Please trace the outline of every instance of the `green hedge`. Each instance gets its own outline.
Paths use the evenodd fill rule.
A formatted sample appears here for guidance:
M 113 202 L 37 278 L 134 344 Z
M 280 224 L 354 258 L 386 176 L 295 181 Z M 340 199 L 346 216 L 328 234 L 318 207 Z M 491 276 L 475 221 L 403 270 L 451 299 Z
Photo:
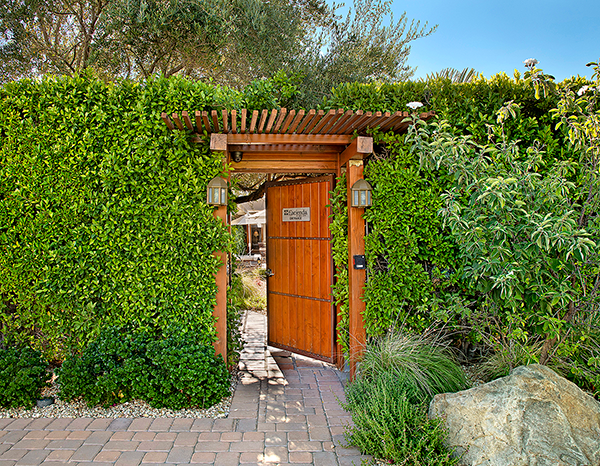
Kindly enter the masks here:
M 365 177 L 373 186 L 373 205 L 364 212 L 370 230 L 365 242 L 369 269 L 365 293 L 365 325 L 368 336 L 382 335 L 391 327 L 405 324 L 418 332 L 440 320 L 445 320 L 455 329 L 468 329 L 463 320 L 453 312 L 453 300 L 460 294 L 467 301 L 477 300 L 475 291 L 468 288 L 461 279 L 463 265 L 451 234 L 443 226 L 438 213 L 442 206 L 441 194 L 451 186 L 453 173 L 421 170 L 419 160 L 402 136 L 373 132 L 376 153 L 366 162 Z M 557 160 L 576 158 L 573 148 L 568 145 L 565 129 L 557 129 L 549 110 L 557 105 L 559 99 L 554 93 L 536 100 L 533 86 L 517 74 L 514 79 L 502 73 L 489 79 L 479 78 L 472 83 L 458 84 L 442 79 L 425 82 L 409 82 L 393 84 L 371 84 L 349 83 L 335 88 L 324 107 L 371 111 L 410 111 L 406 104 L 412 101 L 419 101 L 425 104 L 419 111 L 435 111 L 438 119 L 448 120 L 457 136 L 470 134 L 481 144 L 501 138 L 501 127 L 496 124 L 497 112 L 504 104 L 512 100 L 521 105 L 516 117 L 506 120 L 503 128 L 507 140 L 516 141 L 523 149 L 535 143 L 544 147 L 546 164 L 540 170 L 547 170 Z M 560 82 L 559 87 L 579 88 L 585 82 L 581 77 Z M 347 270 L 347 263 L 338 258 L 335 263 L 338 270 Z M 347 323 L 342 312 L 341 333 L 347 333 Z M 336 296 L 343 296 L 344 290 L 335 288 Z
M 51 358 L 63 358 L 67 344 L 80 349 L 106 325 L 122 325 L 133 321 L 142 326 L 163 328 L 167 323 L 200 330 L 211 341 L 215 336 L 212 313 L 216 290 L 213 275 L 220 264 L 212 252 L 230 248 L 230 236 L 205 203 L 207 181 L 223 171 L 221 155 L 209 152 L 208 144 L 192 144 L 185 132 L 169 131 L 160 117 L 161 112 L 279 104 L 271 86 L 257 85 L 239 92 L 213 85 L 177 78 L 152 80 L 144 83 L 125 81 L 108 85 L 88 75 L 71 78 L 45 78 L 38 82 L 27 80 L 6 84 L 0 90 L 0 333 L 9 345 L 11 341 L 30 342 Z
M 50 375 L 47 370 L 48 366 L 47 362 L 42 359 L 39 351 L 26 347 L 19 349 L 14 348 L 0 349 L 0 406 L 6 408 L 33 407 L 41 396 L 41 389 L 49 385 Z
M 144 327 L 165 328 L 169 323 L 200 330 L 209 340 L 215 339 L 212 312 L 216 292 L 213 276 L 219 264 L 211 252 L 232 247 L 227 230 L 212 218 L 212 209 L 205 204 L 206 183 L 222 171 L 220 156 L 210 153 L 207 144 L 192 144 L 185 132 L 167 130 L 159 113 L 186 110 L 277 108 L 291 96 L 285 79 L 258 81 L 240 91 L 179 78 L 106 84 L 88 75 L 73 78 L 49 78 L 5 84 L 0 90 L 0 332 L 6 342 L 32 343 L 48 357 L 61 359 L 70 346 L 80 350 L 107 325 L 122 325 L 133 322 Z M 438 317 L 438 304 L 446 291 L 462 286 L 452 240 L 442 227 L 436 213 L 440 206 L 439 194 L 448 186 L 449 175 L 419 171 L 418 162 L 400 137 L 376 134 L 376 153 L 366 166 L 366 176 L 374 187 L 374 206 L 365 212 L 371 231 L 367 239 L 369 274 L 365 320 L 369 336 L 383 333 L 388 327 L 408 319 L 419 329 Z M 521 105 L 519 116 L 504 123 L 509 141 L 519 139 L 524 147 L 538 140 L 545 145 L 547 161 L 572 157 L 562 129 L 556 130 L 547 111 L 557 104 L 554 96 L 536 100 L 531 84 L 499 74 L 467 84 L 452 84 L 447 80 L 385 84 L 346 84 L 334 89 L 323 107 L 387 111 L 406 110 L 409 101 L 422 101 L 441 118 L 449 120 L 457 134 L 472 134 L 481 143 L 498 134 L 495 111 L 511 99 Z M 343 240 L 336 243 L 334 253 L 339 281 L 334 294 L 341 307 L 342 328 L 346 325 L 344 284 L 347 261 Z M 338 209 L 333 226 L 335 238 L 344 234 L 344 211 Z M 561 84 L 575 89 L 584 82 L 579 77 Z
M 108 327 L 102 330 L 99 336 L 86 347 L 81 356 L 76 356 L 66 359 L 58 371 L 61 399 L 67 401 L 81 397 L 90 405 L 107 406 L 136 399 L 147 400 L 152 407 L 176 409 L 211 406 L 229 394 L 229 374 L 222 358 L 216 356 L 213 346 L 205 343 L 205 335 L 199 332 L 185 332 L 180 328 L 167 329 L 164 335 L 129 326 L 124 328 Z

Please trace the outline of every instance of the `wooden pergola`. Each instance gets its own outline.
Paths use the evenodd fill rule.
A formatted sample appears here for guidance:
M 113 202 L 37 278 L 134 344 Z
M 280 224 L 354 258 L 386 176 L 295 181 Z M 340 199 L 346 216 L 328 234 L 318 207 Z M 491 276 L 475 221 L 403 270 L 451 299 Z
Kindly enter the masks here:
M 258 111 L 236 110 L 182 112 L 169 115 L 162 112 L 161 117 L 170 130 L 187 131 L 194 142 L 204 142 L 204 132 L 210 135 L 210 150 L 224 152 L 224 160 L 237 173 L 318 173 L 339 175 L 346 169 L 349 201 L 351 185 L 363 177 L 363 158 L 373 152 L 373 139 L 368 135 L 368 130 L 378 128 L 383 132 L 405 133 L 410 123 L 408 112 L 373 112 L 334 110 L 326 112 L 322 110 L 288 110 L 284 108 Z M 355 364 L 362 351 L 366 340 L 362 316 L 366 304 L 361 300 L 367 271 L 349 266 L 349 304 L 350 358 L 351 376 L 355 371 Z M 226 294 L 227 280 L 225 267 L 221 267 L 216 278 L 218 287 L 217 302 L 214 311 L 217 322 L 218 339 L 214 348 L 226 358 Z M 349 248 L 349 265 L 355 255 L 364 255 L 364 237 L 365 225 L 362 215 L 362 209 L 350 207 L 349 203 L 348 214 Z M 215 216 L 226 222 L 226 207 L 215 209 Z M 435 113 L 429 112 L 419 114 L 420 119 L 429 120 Z M 224 253 L 216 253 L 222 257 L 225 263 Z

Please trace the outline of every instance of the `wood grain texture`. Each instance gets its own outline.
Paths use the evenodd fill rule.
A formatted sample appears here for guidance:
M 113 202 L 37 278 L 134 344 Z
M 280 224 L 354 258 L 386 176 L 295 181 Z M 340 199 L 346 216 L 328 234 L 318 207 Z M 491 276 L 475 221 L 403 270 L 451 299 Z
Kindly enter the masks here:
M 348 229 L 349 239 L 348 243 L 349 263 L 349 332 L 350 368 L 351 378 L 355 377 L 357 363 L 362 355 L 366 341 L 363 319 L 365 304 L 362 299 L 366 277 L 366 270 L 353 269 L 353 255 L 365 255 L 365 246 L 364 239 L 365 223 L 362 216 L 364 209 L 351 207 L 351 188 L 354 183 L 363 177 L 363 168 L 362 161 L 353 161 L 349 164 L 347 172 L 348 182 Z
M 331 236 L 329 230 L 329 192 L 332 188 L 333 177 L 329 176 L 317 179 L 298 180 L 271 185 L 267 189 L 267 266 L 275 274 L 268 279 L 267 292 L 268 324 L 268 340 L 270 345 L 291 350 L 331 362 L 335 361 L 335 316 L 331 293 L 332 274 L 331 259 Z M 283 222 L 282 209 L 310 207 L 310 221 Z
M 214 343 L 215 352 L 223 356 L 223 360 L 227 362 L 227 269 L 226 264 L 227 256 L 225 252 L 219 252 L 212 253 L 221 260 L 221 265 L 215 277 L 217 288 L 216 303 L 213 309 L 213 315 L 216 321 L 217 340 Z M 227 206 L 220 206 L 213 211 L 214 217 L 221 219 L 225 224 L 227 220 Z

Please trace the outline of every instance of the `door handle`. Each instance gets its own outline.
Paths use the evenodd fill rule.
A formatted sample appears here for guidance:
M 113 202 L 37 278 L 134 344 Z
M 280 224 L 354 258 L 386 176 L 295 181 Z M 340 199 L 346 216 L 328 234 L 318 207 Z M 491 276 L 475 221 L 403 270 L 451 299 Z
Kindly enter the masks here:
M 269 268 L 267 268 L 266 271 L 266 275 L 267 277 L 271 277 L 274 276 L 274 272 Z

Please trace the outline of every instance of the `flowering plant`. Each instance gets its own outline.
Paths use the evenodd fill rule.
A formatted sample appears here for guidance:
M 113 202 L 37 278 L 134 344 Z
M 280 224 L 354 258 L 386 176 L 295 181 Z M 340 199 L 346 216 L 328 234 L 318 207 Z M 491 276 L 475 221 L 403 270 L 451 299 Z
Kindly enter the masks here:
M 405 105 L 413 110 L 415 110 L 423 106 L 424 105 L 420 102 L 414 101 L 409 103 Z

